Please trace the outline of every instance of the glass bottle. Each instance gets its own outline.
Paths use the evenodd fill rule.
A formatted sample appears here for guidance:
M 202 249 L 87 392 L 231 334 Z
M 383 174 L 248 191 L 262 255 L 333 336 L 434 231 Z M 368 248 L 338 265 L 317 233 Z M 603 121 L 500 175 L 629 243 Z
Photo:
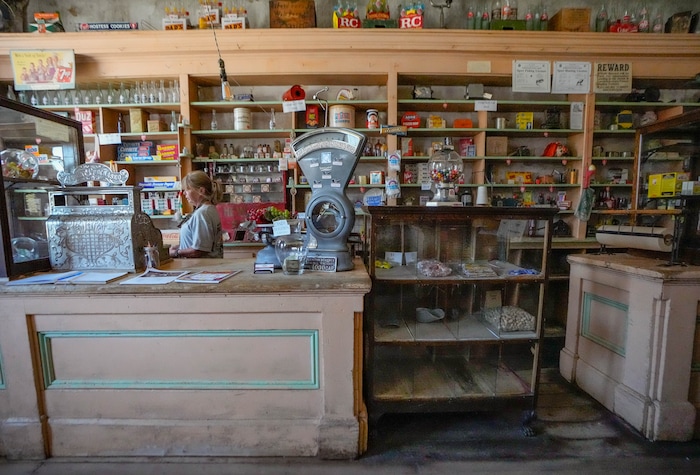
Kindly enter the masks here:
M 141 101 L 141 88 L 140 84 L 137 80 L 134 87 L 134 91 L 132 96 L 133 102 L 138 105 Z
M 115 102 L 115 91 L 112 84 L 111 81 L 108 85 L 107 99 L 107 103 L 110 104 L 114 104 Z
M 650 29 L 650 24 L 648 16 L 648 12 L 645 6 L 642 6 L 639 15 L 639 19 L 637 27 L 639 33 L 649 33 Z
M 128 98 L 126 90 L 123 81 L 120 85 L 118 100 L 119 104 L 125 104 L 128 100 Z
M 466 19 L 466 29 L 471 30 L 475 29 L 475 13 L 472 7 L 470 5 L 468 8 Z
M 502 8 L 500 0 L 494 0 L 492 4 L 491 15 L 491 20 L 495 21 L 496 20 L 500 20 L 501 18 L 501 8 Z
M 17 98 L 13 89 L 12 85 L 8 85 L 7 88 L 7 98 L 11 100 L 17 100 Z
M 175 111 L 171 111 L 171 116 L 170 131 L 175 132 L 177 129 L 177 122 L 176 115 Z
M 120 135 L 126 132 L 125 123 L 122 113 L 118 113 L 117 126 L 117 131 Z
M 180 101 L 180 96 L 179 83 L 177 79 L 173 81 L 171 89 L 171 102 L 175 103 L 179 103 Z
M 528 7 L 525 17 L 526 29 L 530 31 L 534 30 L 534 20 L 532 11 L 530 7 Z
M 158 95 L 157 99 L 159 103 L 167 102 L 166 101 L 167 96 L 163 79 L 161 79 L 160 82 L 160 86 L 158 90 Z
M 652 27 L 652 32 L 655 33 L 664 33 L 664 25 L 662 12 L 660 10 L 656 12 L 653 22 Z
M 487 7 L 482 14 L 481 23 L 481 29 L 484 30 L 489 30 L 490 28 L 491 19 L 491 15 L 488 11 L 488 7 Z
M 223 148 L 222 146 L 221 158 L 228 158 L 229 153 L 228 145 L 224 143 Z
M 148 97 L 149 103 L 155 103 L 157 100 L 157 96 L 156 85 L 154 80 L 152 80 L 149 85 L 148 92 Z
M 276 123 L 275 112 L 274 108 L 272 108 L 269 122 L 269 128 L 270 130 L 274 130 L 276 127 Z
M 540 16 L 540 30 L 545 31 L 549 30 L 548 29 L 548 23 L 549 17 L 546 8 L 543 4 L 542 9 Z
M 607 28 L 608 20 L 608 13 L 606 9 L 605 4 L 602 4 L 600 9 L 596 17 L 596 22 L 595 24 L 596 32 L 604 32 L 608 31 L 608 26 Z
M 35 92 L 33 91 L 30 97 L 30 101 L 31 105 L 36 106 L 37 106 L 39 102 Z
M 218 124 L 216 110 L 212 110 L 212 117 L 210 127 L 211 130 L 217 130 L 218 128 Z
M 141 85 L 140 93 L 141 95 L 140 102 L 145 105 L 148 101 L 148 86 L 146 82 L 147 81 L 143 81 Z

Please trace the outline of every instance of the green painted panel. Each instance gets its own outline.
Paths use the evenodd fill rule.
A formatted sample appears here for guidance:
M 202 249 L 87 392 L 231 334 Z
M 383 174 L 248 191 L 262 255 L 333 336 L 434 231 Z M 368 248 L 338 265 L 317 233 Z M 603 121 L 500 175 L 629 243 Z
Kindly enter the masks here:
M 38 332 L 40 357 L 45 389 L 215 389 L 285 389 L 306 390 L 319 388 L 319 330 L 174 330 L 172 331 L 68 331 Z M 264 337 L 282 338 L 297 337 L 306 339 L 309 346 L 310 369 L 306 378 L 294 380 L 200 380 L 191 381 L 185 380 L 108 380 L 100 379 L 80 380 L 76 379 L 68 380 L 58 379 L 54 370 L 52 342 L 64 338 L 88 338 L 92 339 L 109 338 L 210 338 L 233 337 L 247 338 Z
M 628 305 L 608 298 L 593 294 L 588 292 L 584 292 L 581 317 L 582 321 L 581 330 L 581 335 L 623 357 L 625 356 L 625 347 L 603 338 L 591 331 L 591 305 L 596 302 L 602 305 L 614 308 L 617 311 L 623 312 L 625 317 L 625 323 L 623 326 L 625 333 L 620 340 L 626 341 L 626 334 L 628 315 Z

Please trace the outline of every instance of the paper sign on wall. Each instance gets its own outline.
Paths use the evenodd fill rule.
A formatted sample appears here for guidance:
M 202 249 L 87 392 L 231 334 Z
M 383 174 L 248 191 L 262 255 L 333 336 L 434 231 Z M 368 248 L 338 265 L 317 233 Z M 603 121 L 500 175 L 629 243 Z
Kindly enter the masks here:
M 587 62 L 555 62 L 554 66 L 552 84 L 552 93 L 559 94 L 586 94 L 590 92 L 591 63 Z
M 594 78 L 594 93 L 620 94 L 626 94 L 632 92 L 632 64 L 623 62 L 607 62 L 603 63 L 595 63 Z
M 529 61 L 513 60 L 512 76 L 512 88 L 513 92 L 550 93 L 550 70 L 551 66 L 549 61 Z

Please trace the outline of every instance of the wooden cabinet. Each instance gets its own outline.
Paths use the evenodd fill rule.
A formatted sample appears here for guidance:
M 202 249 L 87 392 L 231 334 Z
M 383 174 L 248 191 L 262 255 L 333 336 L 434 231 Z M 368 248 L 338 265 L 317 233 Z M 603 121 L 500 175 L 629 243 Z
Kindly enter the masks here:
M 554 209 L 521 208 L 445 207 L 432 208 L 380 206 L 367 208 L 370 215 L 369 268 L 374 284 L 366 308 L 366 383 L 369 414 L 375 418 L 387 412 L 462 411 L 521 405 L 528 410 L 525 422 L 526 433 L 531 433 L 528 425 L 534 413 L 540 367 L 541 339 L 543 335 L 543 309 L 549 274 L 548 262 Z M 527 237 L 528 224 L 536 220 L 545 223 L 542 237 Z

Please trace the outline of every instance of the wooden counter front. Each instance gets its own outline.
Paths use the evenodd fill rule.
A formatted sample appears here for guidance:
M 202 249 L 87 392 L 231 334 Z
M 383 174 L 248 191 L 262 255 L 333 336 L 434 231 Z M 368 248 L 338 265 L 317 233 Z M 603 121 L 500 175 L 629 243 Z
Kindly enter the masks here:
M 104 285 L 64 285 L 0 286 L 0 455 L 16 458 L 63 456 L 318 456 L 325 458 L 354 458 L 366 445 L 366 420 L 361 394 L 361 356 L 363 300 L 371 282 L 360 260 L 352 271 L 335 273 L 308 272 L 303 275 L 253 274 L 253 260 L 182 259 L 166 264 L 163 269 L 242 269 L 241 273 L 219 284 L 119 285 L 119 281 Z

